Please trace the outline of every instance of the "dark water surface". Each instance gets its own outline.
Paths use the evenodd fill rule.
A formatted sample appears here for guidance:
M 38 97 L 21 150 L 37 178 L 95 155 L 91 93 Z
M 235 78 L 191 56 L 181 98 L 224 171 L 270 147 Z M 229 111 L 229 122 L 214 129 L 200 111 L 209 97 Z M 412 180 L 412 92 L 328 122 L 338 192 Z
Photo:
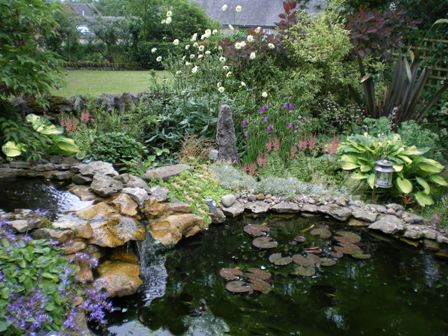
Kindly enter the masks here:
M 110 315 L 107 335 L 248 335 L 290 335 L 317 336 L 362 335 L 441 336 L 448 335 L 448 264 L 435 259 L 431 254 L 380 236 L 375 236 L 363 229 L 352 230 L 362 236 L 361 247 L 373 257 L 368 260 L 357 260 L 345 255 L 335 266 L 321 269 L 311 278 L 288 275 L 294 266 L 274 266 L 269 263 L 268 256 L 275 251 L 291 255 L 302 250 L 303 246 L 292 246 L 287 243 L 295 236 L 311 225 L 325 223 L 336 229 L 339 224 L 322 219 L 297 217 L 290 218 L 268 217 L 257 219 L 247 217 L 224 225 L 214 225 L 202 235 L 183 241 L 176 248 L 166 253 L 167 280 L 165 294 L 148 304 L 145 291 L 133 297 L 115 301 L 118 310 Z M 221 267 L 262 267 L 273 273 L 273 290 L 268 294 L 237 295 L 227 292 L 218 273 Z M 252 238 L 242 231 L 245 224 L 267 222 L 271 230 L 271 235 L 279 241 L 279 246 L 273 251 L 260 251 L 251 245 Z M 305 234 L 309 241 L 306 245 L 328 246 L 331 241 L 322 241 Z

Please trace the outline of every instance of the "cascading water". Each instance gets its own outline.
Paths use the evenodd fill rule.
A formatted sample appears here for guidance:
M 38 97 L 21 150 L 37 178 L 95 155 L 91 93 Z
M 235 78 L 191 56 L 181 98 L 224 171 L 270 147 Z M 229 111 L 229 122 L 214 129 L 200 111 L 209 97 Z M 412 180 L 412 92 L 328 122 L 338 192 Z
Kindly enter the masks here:
M 138 243 L 138 252 L 140 257 L 141 275 L 144 281 L 143 288 L 145 304 L 150 305 L 153 300 L 157 298 L 162 297 L 165 293 L 168 275 L 165 266 L 166 257 L 165 254 L 166 248 L 160 243 L 154 240 L 147 228 L 146 232 L 146 236 L 144 241 Z

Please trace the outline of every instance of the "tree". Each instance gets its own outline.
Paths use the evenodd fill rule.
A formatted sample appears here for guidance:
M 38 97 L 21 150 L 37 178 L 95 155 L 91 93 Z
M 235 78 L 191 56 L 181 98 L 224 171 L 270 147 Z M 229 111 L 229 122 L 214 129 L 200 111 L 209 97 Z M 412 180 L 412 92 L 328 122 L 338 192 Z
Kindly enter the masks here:
M 50 89 L 58 83 L 59 79 L 58 73 L 60 65 L 60 61 L 57 55 L 45 48 L 45 39 L 54 34 L 53 30 L 57 28 L 57 23 L 54 15 L 61 9 L 60 5 L 41 0 L 0 0 L 0 20 L 1 24 L 0 37 L 0 99 L 7 99 L 11 96 L 23 95 L 36 97 L 42 103 L 42 97 L 49 93 Z

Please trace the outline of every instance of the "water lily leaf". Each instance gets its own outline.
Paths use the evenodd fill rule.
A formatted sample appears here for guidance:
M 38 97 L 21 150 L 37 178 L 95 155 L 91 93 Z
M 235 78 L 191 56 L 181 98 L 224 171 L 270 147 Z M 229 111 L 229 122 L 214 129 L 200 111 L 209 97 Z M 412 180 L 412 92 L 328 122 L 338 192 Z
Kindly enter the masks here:
M 235 280 L 239 279 L 243 277 L 243 273 L 241 270 L 234 268 L 223 268 L 219 271 L 219 275 L 227 281 Z
M 320 264 L 321 258 L 318 256 L 314 254 L 307 254 L 307 256 L 306 257 L 313 262 L 314 265 L 316 265 Z
M 336 260 L 328 258 L 321 258 L 320 261 L 319 265 L 322 266 L 327 267 L 334 266 L 336 264 Z
M 352 257 L 356 259 L 364 260 L 369 259 L 372 257 L 370 256 L 372 255 L 368 254 L 362 252 L 358 252 L 360 253 L 355 253 L 351 254 Z
M 310 234 L 314 236 L 318 236 L 322 239 L 329 239 L 332 235 L 330 231 L 326 228 L 322 228 L 324 227 L 320 228 L 311 229 Z
M 306 241 L 306 238 L 303 236 L 299 235 L 295 237 L 294 236 L 294 241 L 299 242 L 297 243 L 302 243 Z
M 335 258 L 339 259 L 343 257 L 343 253 L 338 251 L 333 251 L 330 253 L 330 257 L 331 256 Z
M 397 185 L 401 192 L 408 194 L 412 191 L 413 187 L 411 181 L 408 180 L 408 179 L 397 177 L 396 180 Z
M 335 246 L 333 249 L 337 252 L 350 255 L 357 253 L 361 253 L 362 251 L 360 247 L 354 244 L 346 243 L 343 244 L 339 246 Z
M 265 237 L 261 237 L 255 238 L 252 242 L 252 244 L 256 247 L 260 249 L 270 249 L 275 248 L 278 246 L 278 242 L 274 240 L 274 239 L 270 237 L 264 236 Z
M 253 290 L 256 291 L 260 292 L 264 294 L 265 294 L 269 293 L 272 289 L 272 288 L 271 284 L 263 280 L 259 279 L 251 279 L 250 281 L 250 285 Z
M 419 204 L 420 206 L 425 207 L 425 206 L 434 204 L 434 202 L 431 196 L 427 195 L 422 192 L 418 192 L 414 194 L 416 200 Z
M 282 266 L 290 264 L 292 262 L 292 258 L 288 256 L 284 257 L 283 257 L 281 253 L 274 253 L 269 256 L 269 261 L 273 264 L 278 266 Z
M 304 250 L 306 253 L 313 254 L 318 254 L 322 253 L 322 249 L 320 247 L 312 246 L 313 247 L 309 247 Z
M 423 193 L 429 196 L 431 189 L 428 183 L 423 179 L 419 177 L 416 177 L 416 181 L 424 188 Z
M 253 224 L 249 224 L 245 226 L 244 227 L 243 231 L 250 235 L 255 237 L 264 236 L 268 234 L 270 230 L 269 227 L 268 227 L 264 225 Z
M 438 175 L 433 175 L 428 178 L 434 183 L 443 186 L 448 186 L 448 182 L 442 177 Z
M 272 277 L 271 273 L 270 273 L 267 271 L 256 268 L 249 268 L 244 274 L 245 277 L 249 279 L 257 279 L 265 281 L 269 281 Z
M 299 266 L 292 272 L 292 274 L 301 276 L 308 277 L 315 275 L 315 268 L 316 267 L 312 266 L 307 267 Z
M 227 283 L 226 282 L 225 289 L 228 291 L 232 293 L 249 293 L 249 294 L 253 293 L 253 289 L 250 284 L 244 282 L 239 280 L 235 280 L 237 281 L 231 281 Z
M 294 263 L 300 266 L 307 267 L 313 266 L 319 263 L 320 262 L 320 258 L 318 256 L 311 254 L 309 254 L 305 256 L 298 254 L 292 256 L 292 259 Z
M 342 241 L 346 241 L 353 244 L 359 243 L 361 241 L 361 237 L 357 234 L 349 231 L 337 231 L 336 233 L 335 240 L 342 242 Z

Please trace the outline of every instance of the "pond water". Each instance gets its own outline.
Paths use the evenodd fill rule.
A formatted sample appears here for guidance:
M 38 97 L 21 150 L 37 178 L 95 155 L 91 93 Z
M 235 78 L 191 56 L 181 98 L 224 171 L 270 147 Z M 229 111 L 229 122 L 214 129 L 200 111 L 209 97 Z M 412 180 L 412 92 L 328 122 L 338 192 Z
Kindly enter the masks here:
M 205 233 L 182 242 L 176 248 L 165 253 L 164 293 L 148 301 L 147 288 L 134 297 L 115 301 L 116 311 L 109 316 L 109 325 L 105 335 L 302 335 L 307 336 L 366 335 L 370 336 L 385 335 L 448 335 L 448 265 L 436 259 L 429 253 L 381 236 L 373 236 L 366 229 L 352 229 L 363 238 L 359 246 L 373 257 L 367 260 L 357 260 L 345 255 L 333 267 L 320 268 L 313 277 L 304 277 L 290 274 L 294 266 L 274 266 L 267 259 L 274 251 L 289 255 L 303 251 L 304 246 L 321 246 L 326 250 L 332 239 L 324 241 L 310 236 L 309 231 L 303 232 L 312 225 L 328 224 L 333 232 L 340 225 L 321 218 L 287 217 L 267 217 L 255 219 L 247 217 L 240 220 L 221 225 L 214 225 Z M 225 289 L 225 281 L 219 275 L 219 270 L 224 267 L 262 267 L 271 272 L 273 289 L 269 294 L 232 294 Z M 267 223 L 271 230 L 271 234 L 279 243 L 278 247 L 269 251 L 262 251 L 251 245 L 252 237 L 242 231 L 247 223 Z M 296 245 L 288 244 L 298 234 L 303 234 L 308 242 Z M 157 272 L 151 275 L 157 278 Z
M 82 202 L 78 197 L 67 191 L 64 183 L 59 184 L 36 178 L 20 178 L 16 179 L 0 179 L 0 209 L 9 212 L 15 209 L 25 209 L 40 210 L 44 211 L 50 219 L 55 219 L 59 213 L 68 210 L 87 206 L 91 202 Z

